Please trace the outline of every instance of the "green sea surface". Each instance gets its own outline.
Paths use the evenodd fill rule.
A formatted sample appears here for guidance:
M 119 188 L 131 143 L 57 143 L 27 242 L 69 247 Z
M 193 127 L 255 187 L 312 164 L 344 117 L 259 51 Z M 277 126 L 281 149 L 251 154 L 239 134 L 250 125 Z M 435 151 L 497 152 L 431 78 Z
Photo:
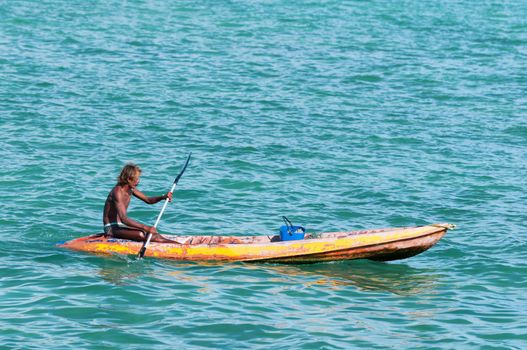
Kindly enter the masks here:
M 0 1 L 0 348 L 5 349 L 446 349 L 527 349 L 527 4 L 523 1 L 346 1 L 342 0 L 180 1 L 34 1 Z M 121 167 L 130 160 L 143 167 L 140 189 L 151 196 L 167 192 L 190 151 L 194 155 L 159 225 L 159 232 L 190 235 L 269 235 L 277 232 L 283 214 L 312 232 L 420 225 L 446 221 L 459 225 L 430 250 L 418 256 L 393 262 L 356 261 L 303 265 L 189 263 L 118 256 L 105 257 L 59 249 L 55 243 L 102 231 L 102 207 Z M 162 207 L 132 200 L 129 216 L 152 225 Z

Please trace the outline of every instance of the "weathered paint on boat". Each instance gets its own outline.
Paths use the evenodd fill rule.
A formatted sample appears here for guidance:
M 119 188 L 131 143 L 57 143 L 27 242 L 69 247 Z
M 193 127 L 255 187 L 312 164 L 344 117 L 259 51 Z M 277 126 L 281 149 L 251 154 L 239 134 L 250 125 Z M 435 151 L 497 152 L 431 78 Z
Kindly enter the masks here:
M 387 261 L 406 258 L 420 253 L 428 249 L 440 240 L 447 230 L 454 226 L 449 224 L 434 224 L 425 226 L 322 233 L 314 237 L 293 241 L 278 241 L 278 236 L 187 236 L 165 235 L 181 244 L 151 243 L 144 256 L 150 257 L 190 261 L 226 261 L 304 263 L 365 258 L 375 260 Z M 143 243 L 126 240 L 106 238 L 101 233 L 72 240 L 58 245 L 62 247 L 80 251 L 104 254 L 115 254 L 137 255 Z

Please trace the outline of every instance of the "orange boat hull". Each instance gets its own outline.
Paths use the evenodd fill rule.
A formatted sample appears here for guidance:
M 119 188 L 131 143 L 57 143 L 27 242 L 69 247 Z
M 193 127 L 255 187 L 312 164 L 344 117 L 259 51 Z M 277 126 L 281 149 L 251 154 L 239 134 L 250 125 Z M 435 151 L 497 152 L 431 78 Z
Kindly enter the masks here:
M 178 236 L 164 235 L 169 238 L 179 242 L 181 244 L 151 243 L 144 256 L 186 261 L 233 261 L 256 262 L 301 263 L 359 259 L 363 258 L 384 261 L 407 258 L 425 251 L 438 242 L 452 225 L 446 224 L 434 224 L 425 226 L 415 227 L 323 233 L 316 236 L 301 240 L 287 241 L 278 241 L 278 236 Z M 102 254 L 116 254 L 137 255 L 143 243 L 125 240 L 108 238 L 100 234 L 73 239 L 58 246 L 80 251 Z

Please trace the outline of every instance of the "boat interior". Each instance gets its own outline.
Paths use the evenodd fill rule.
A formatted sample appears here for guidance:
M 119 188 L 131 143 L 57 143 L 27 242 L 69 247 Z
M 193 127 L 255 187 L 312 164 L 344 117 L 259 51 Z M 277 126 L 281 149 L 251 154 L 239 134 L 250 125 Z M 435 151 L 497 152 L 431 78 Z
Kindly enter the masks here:
M 162 234 L 167 238 L 186 245 L 205 245 L 228 244 L 260 244 L 272 242 L 281 242 L 279 235 L 259 236 L 210 236 L 212 235 L 204 236 L 183 236 Z M 321 239 L 337 239 L 357 235 L 377 233 L 401 230 L 405 228 L 399 228 L 395 229 L 391 228 L 386 228 L 384 229 L 377 229 L 335 232 L 319 233 L 320 234 L 310 233 L 306 233 L 304 240 Z

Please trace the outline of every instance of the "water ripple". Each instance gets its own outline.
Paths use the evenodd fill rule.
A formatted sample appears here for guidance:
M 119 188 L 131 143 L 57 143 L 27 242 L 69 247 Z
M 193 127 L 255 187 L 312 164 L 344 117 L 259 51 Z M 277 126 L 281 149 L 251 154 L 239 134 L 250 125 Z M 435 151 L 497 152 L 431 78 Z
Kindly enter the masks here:
M 93 348 L 140 347 L 321 349 L 384 348 L 525 348 L 525 249 L 527 142 L 525 83 L 526 59 L 525 8 L 520 2 L 422 2 L 296 1 L 181 2 L 3 2 L 0 26 L 0 140 L 0 222 L 2 229 L 0 274 L 1 344 L 8 348 Z M 398 263 L 351 262 L 300 266 L 186 263 L 97 256 L 60 250 L 53 244 L 100 230 L 102 204 L 123 163 L 134 160 L 144 168 L 141 186 L 148 194 L 165 191 L 190 150 L 195 155 L 160 225 L 160 231 L 180 234 L 269 234 L 278 231 L 280 215 L 287 215 L 313 232 L 362 228 L 415 225 L 441 221 L 456 222 L 459 227 L 427 253 Z M 144 222 L 153 222 L 159 209 L 132 202 L 130 215 Z

